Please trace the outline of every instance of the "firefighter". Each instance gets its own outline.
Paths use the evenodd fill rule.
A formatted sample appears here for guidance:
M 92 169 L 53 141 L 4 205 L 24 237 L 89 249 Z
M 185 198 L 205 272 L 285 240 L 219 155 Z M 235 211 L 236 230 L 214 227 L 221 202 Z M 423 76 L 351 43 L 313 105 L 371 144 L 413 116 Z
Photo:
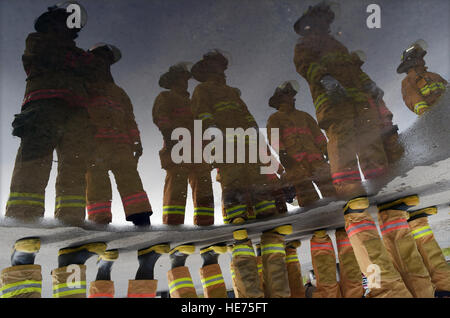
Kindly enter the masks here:
M 92 163 L 89 167 L 86 177 L 87 183 L 87 211 L 89 220 L 102 224 L 109 224 L 112 220 L 111 206 L 112 194 L 111 183 L 107 172 L 111 170 L 114 175 L 121 198 L 126 216 L 126 220 L 140 226 L 150 224 L 150 218 L 152 210 L 147 194 L 144 190 L 140 176 L 137 170 L 138 159 L 142 154 L 142 146 L 139 133 L 130 99 L 124 90 L 115 83 L 110 70 L 111 66 L 120 60 L 121 54 L 119 49 L 111 45 L 100 43 L 88 50 L 93 56 L 93 65 L 87 79 L 87 89 L 89 96 L 88 110 L 92 124 L 96 127 L 95 138 L 95 150 L 93 156 Z
M 367 194 L 361 183 L 361 178 L 358 166 L 357 155 L 366 179 L 371 179 L 384 174 L 387 166 L 387 160 L 381 136 L 379 115 L 376 109 L 370 107 L 367 94 L 374 96 L 378 99 L 383 93 L 373 82 L 367 83 L 361 81 L 362 72 L 358 63 L 355 62 L 347 48 L 330 35 L 330 25 L 334 19 L 334 13 L 327 4 L 321 3 L 313 7 L 310 7 L 294 25 L 295 31 L 302 36 L 295 48 L 294 63 L 297 71 L 309 84 L 316 111 L 319 127 L 325 130 L 328 138 L 328 153 L 333 183 L 339 196 L 346 200 Z
M 430 109 L 439 99 L 441 95 L 445 92 L 448 82 L 439 75 L 428 71 L 425 62 L 424 57 L 427 53 L 426 48 L 426 43 L 422 40 L 418 40 L 402 53 L 402 63 L 397 67 L 397 74 L 407 73 L 406 77 L 402 80 L 402 93 L 404 102 L 408 108 L 419 116 Z
M 203 262 L 202 266 L 199 271 L 201 281 L 204 293 L 204 297 L 209 298 L 228 298 L 226 287 L 220 266 L 218 262 L 219 255 L 225 254 L 227 251 L 227 247 L 225 243 L 219 243 L 201 249 L 200 254 Z
M 75 42 L 80 28 L 68 28 L 66 21 L 69 15 L 66 11 L 67 6 L 75 2 L 70 1 L 51 7 L 37 19 L 34 25 L 36 32 L 27 35 L 25 52 L 22 57 L 24 69 L 27 74 L 27 84 L 21 113 L 15 117 L 13 124 L 13 135 L 22 138 L 18 152 L 11 182 L 10 193 L 6 209 L 6 216 L 26 220 L 34 220 L 43 216 L 45 207 L 45 191 L 48 181 L 55 148 L 58 156 L 58 171 L 56 186 L 55 218 L 67 223 L 79 223 L 85 219 L 85 175 L 89 154 L 91 150 L 92 129 L 89 124 L 88 115 L 85 105 L 87 94 L 83 85 L 84 79 L 84 71 L 91 61 L 91 57 L 84 51 L 76 46 Z M 81 29 L 86 24 L 86 12 L 80 4 L 82 16 Z
M 224 203 L 226 215 L 225 219 L 226 223 L 244 223 L 248 218 L 248 208 L 253 207 L 257 219 L 277 214 L 276 206 L 266 182 L 262 180 L 265 176 L 261 175 L 259 162 L 249 163 L 250 150 L 252 145 L 257 144 L 257 137 L 258 129 L 257 123 L 240 97 L 238 90 L 227 85 L 225 74 L 229 61 L 223 52 L 216 49 L 204 55 L 202 59 L 192 67 L 192 76 L 201 83 L 195 88 L 192 98 L 192 109 L 195 119 L 202 120 L 203 129 L 214 127 L 220 130 L 225 141 L 223 148 L 223 163 L 213 162 L 214 166 L 220 170 L 220 177 L 222 189 L 222 196 Z M 227 128 L 248 130 L 255 131 L 255 138 L 245 138 L 245 152 L 241 151 L 237 141 L 242 144 L 244 136 L 238 134 L 226 134 Z M 238 163 L 238 157 L 245 157 L 245 163 Z M 224 158 L 232 159 L 232 163 Z M 233 152 L 226 151 L 233 148 Z
M 416 244 L 417 248 L 430 275 L 432 284 L 433 284 L 436 290 L 435 297 L 450 297 L 450 265 L 446 262 L 445 257 L 440 247 L 435 238 L 432 230 L 428 222 L 428 217 L 437 213 L 437 207 L 433 206 L 422 209 L 408 211 L 408 218 L 407 220 Z
M 16 241 L 14 245 L 11 260 L 11 267 L 2 270 L 0 274 L 0 298 L 40 298 L 42 290 L 42 281 L 41 266 L 34 264 L 35 258 L 40 249 L 41 243 L 40 238 L 36 237 L 28 237 Z
M 192 112 L 188 89 L 188 81 L 192 76 L 190 72 L 188 63 L 179 63 L 169 68 L 168 72 L 162 75 L 159 81 L 159 85 L 167 90 L 160 93 L 155 100 L 153 108 L 153 120 L 163 135 L 164 143 L 163 148 L 160 152 L 161 165 L 166 171 L 163 204 L 163 223 L 170 225 L 184 224 L 184 220 L 187 192 L 187 183 L 191 184 L 194 204 L 194 224 L 204 226 L 214 224 L 214 202 L 211 177 L 211 166 L 207 163 L 174 163 L 171 157 L 171 151 L 176 142 L 171 139 L 172 131 L 177 128 L 187 128 L 193 137 L 194 119 Z
M 389 164 L 395 163 L 404 155 L 404 147 L 399 143 L 398 136 L 398 126 L 393 124 L 393 114 L 387 107 L 383 99 L 384 92 L 380 92 L 380 94 L 368 94 L 368 99 L 370 106 L 377 110 L 379 115 L 380 121 L 381 137 L 383 141 L 384 148 Z M 364 52 L 360 51 L 355 51 L 351 54 L 355 62 L 361 68 L 366 59 Z M 370 87 L 371 86 L 376 85 L 370 77 L 365 72 L 361 71 L 360 79 L 364 86 Z M 373 92 L 377 92 L 377 90 L 372 90 Z
M 324 197 L 331 197 L 335 196 L 335 191 L 331 181 L 330 170 L 327 160 L 327 141 L 316 122 L 310 115 L 295 108 L 295 97 L 299 90 L 298 83 L 294 81 L 285 82 L 276 89 L 272 97 L 270 98 L 269 105 L 278 111 L 270 116 L 267 123 L 268 139 L 271 140 L 271 133 L 272 129 L 279 129 L 280 138 L 279 145 L 271 145 L 279 148 L 279 154 L 281 162 L 286 171 L 286 180 L 296 188 L 298 202 L 300 206 L 305 207 L 319 200 L 319 196 L 313 185 L 313 181 L 316 183 Z
M 100 256 L 105 254 L 107 245 L 103 242 L 95 242 L 77 246 L 60 249 L 58 253 L 58 268 L 52 271 L 53 297 L 56 298 L 86 298 L 86 267 L 85 262 L 94 255 Z

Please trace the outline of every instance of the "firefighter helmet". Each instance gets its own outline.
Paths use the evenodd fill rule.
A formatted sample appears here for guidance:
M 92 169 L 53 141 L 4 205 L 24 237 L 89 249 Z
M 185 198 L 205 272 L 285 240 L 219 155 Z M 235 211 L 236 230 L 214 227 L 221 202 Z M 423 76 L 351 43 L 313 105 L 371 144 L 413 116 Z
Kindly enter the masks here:
M 399 74 L 408 72 L 409 69 L 417 65 L 418 62 L 423 60 L 424 57 L 427 53 L 426 49 L 428 44 L 423 40 L 419 39 L 408 47 L 402 54 L 401 59 L 401 64 L 398 66 L 397 71 Z
M 175 80 L 181 76 L 186 76 L 187 79 L 190 79 L 192 77 L 191 73 L 192 63 L 190 62 L 180 62 L 170 67 L 168 71 L 161 76 L 159 82 L 160 87 L 167 89 L 171 89 L 173 84 Z
M 294 29 L 297 34 L 303 35 L 319 24 L 330 26 L 333 21 L 338 14 L 340 9 L 339 4 L 333 2 L 327 1 L 323 1 L 315 6 L 309 6 L 308 10 L 298 19 L 294 25 Z
M 269 106 L 278 109 L 280 101 L 280 98 L 285 95 L 287 95 L 293 97 L 298 93 L 300 89 L 299 84 L 296 80 L 292 80 L 290 81 L 286 81 L 277 87 L 273 95 L 269 100 Z
M 203 58 L 193 66 L 191 71 L 193 76 L 197 81 L 202 82 L 206 81 L 207 75 L 213 73 L 223 73 L 231 64 L 231 54 L 222 50 L 218 49 L 214 49 L 203 55 Z
M 88 15 L 86 9 L 80 4 L 76 1 L 66 1 L 57 4 L 48 8 L 48 11 L 44 13 L 35 20 L 34 26 L 36 31 L 41 32 L 47 32 L 50 25 L 63 25 L 68 28 L 67 24 L 67 20 L 71 13 L 67 11 L 69 7 L 75 5 L 80 9 L 80 28 L 76 28 L 72 29 L 76 32 L 79 32 L 87 23 Z

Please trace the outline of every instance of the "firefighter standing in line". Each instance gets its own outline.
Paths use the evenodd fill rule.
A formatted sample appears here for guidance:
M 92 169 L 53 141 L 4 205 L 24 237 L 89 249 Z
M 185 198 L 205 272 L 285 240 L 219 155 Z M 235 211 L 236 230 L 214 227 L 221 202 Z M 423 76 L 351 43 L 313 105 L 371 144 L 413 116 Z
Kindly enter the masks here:
M 402 94 L 404 102 L 409 109 L 420 116 L 425 112 L 430 110 L 446 90 L 447 81 L 438 74 L 428 71 L 423 57 L 427 54 L 425 41 L 421 40 L 418 40 L 402 53 L 402 63 L 397 67 L 397 73 L 401 74 L 406 72 L 407 76 L 402 80 Z
M 85 104 L 87 95 L 84 85 L 84 71 L 91 61 L 91 56 L 77 47 L 74 40 L 78 37 L 79 28 L 69 29 L 66 22 L 69 15 L 65 8 L 74 1 L 70 1 L 57 6 L 51 7 L 35 21 L 36 32 L 27 36 L 25 52 L 22 57 L 24 68 L 27 74 L 27 85 L 21 113 L 17 115 L 13 123 L 13 135 L 21 138 L 21 144 L 18 152 L 11 182 L 10 193 L 6 209 L 6 216 L 27 220 L 43 217 L 45 206 L 45 191 L 48 181 L 55 148 L 58 156 L 58 174 L 56 182 L 56 194 L 55 217 L 67 223 L 79 223 L 85 219 L 85 177 L 91 145 L 92 136 Z M 85 25 L 87 16 L 84 8 L 80 5 L 82 21 L 81 28 Z
M 177 128 L 187 128 L 193 137 L 194 119 L 191 110 L 191 104 L 188 91 L 188 81 L 192 76 L 190 72 L 188 63 L 180 63 L 173 66 L 160 78 L 159 85 L 168 90 L 159 94 L 155 101 L 153 109 L 153 120 L 163 135 L 164 145 L 160 152 L 161 166 L 167 172 L 165 183 L 163 205 L 163 223 L 170 225 L 184 224 L 184 220 L 187 192 L 187 182 L 189 181 L 192 189 L 194 205 L 194 224 L 205 226 L 214 224 L 214 202 L 211 177 L 211 166 L 207 163 L 196 164 L 192 163 L 183 163 L 177 164 L 172 161 L 171 154 L 172 148 L 176 142 L 171 139 L 172 131 Z
M 326 131 L 328 139 L 328 152 L 333 182 L 339 196 L 347 200 L 359 196 L 366 194 L 362 185 L 358 165 L 357 156 L 362 167 L 365 178 L 370 179 L 384 174 L 387 166 L 387 160 L 381 136 L 379 115 L 376 109 L 370 107 L 367 94 L 377 97 L 382 96 L 382 91 L 372 82 L 361 82 L 362 71 L 346 47 L 330 35 L 330 25 L 334 19 L 334 14 L 328 5 L 322 3 L 310 8 L 294 25 L 295 31 L 302 37 L 295 48 L 294 64 L 298 73 L 308 81 L 314 102 L 319 126 Z
M 254 128 L 258 134 L 257 123 L 240 97 L 238 91 L 226 84 L 225 72 L 229 62 L 222 52 L 214 50 L 204 55 L 202 59 L 192 67 L 192 76 L 201 83 L 195 88 L 192 98 L 192 110 L 194 118 L 202 120 L 203 128 L 216 127 L 221 131 L 224 141 L 224 150 L 226 149 L 225 143 L 230 143 L 234 150 L 233 163 L 213 163 L 220 171 L 220 180 L 222 187 L 222 196 L 225 208 L 225 222 L 230 223 L 242 223 L 248 219 L 248 212 L 249 205 L 253 208 L 257 219 L 277 214 L 276 206 L 265 181 L 261 181 L 264 176 L 260 174 L 260 163 L 248 163 L 250 143 L 257 142 L 254 138 L 245 138 L 245 154 L 238 153 L 239 148 L 235 139 L 241 137 L 236 134 L 226 135 L 226 128 L 243 129 Z M 237 156 L 245 155 L 246 163 L 237 163 Z M 230 154 L 223 150 L 224 158 Z M 250 198 L 251 204 L 247 203 Z
M 286 171 L 286 178 L 296 189 L 298 202 L 300 206 L 304 207 L 318 200 L 319 196 L 312 183 L 313 180 L 316 183 L 324 197 L 332 197 L 336 195 L 331 180 L 330 169 L 326 160 L 327 152 L 327 141 L 316 122 L 309 114 L 295 109 L 295 97 L 299 89 L 297 81 L 291 81 L 285 82 L 277 88 L 274 94 L 269 101 L 269 105 L 278 111 L 270 116 L 267 123 L 268 139 L 271 140 L 271 132 L 274 128 L 279 129 L 280 136 L 279 147 L 280 160 Z
M 371 264 L 378 264 L 381 274 L 381 288 L 371 290 L 370 297 L 411 297 L 400 275 L 393 265 L 388 253 L 383 244 L 371 215 L 368 213 L 369 203 L 366 192 L 362 185 L 356 155 L 358 155 L 366 179 L 382 175 L 387 165 L 387 159 L 381 137 L 379 113 L 370 106 L 366 95 L 381 96 L 383 92 L 373 83 L 363 85 L 360 66 L 351 56 L 347 49 L 330 35 L 330 25 L 334 19 L 334 14 L 328 5 L 322 3 L 309 9 L 294 25 L 295 32 L 303 36 L 300 42 L 296 45 L 294 61 L 297 70 L 309 83 L 316 110 L 319 126 L 325 130 L 329 139 L 328 148 L 332 177 L 338 196 L 349 200 L 343 209 L 346 230 L 362 273 L 367 276 Z
M 402 93 L 404 102 L 409 109 L 420 116 L 431 109 L 445 92 L 448 82 L 439 75 L 428 71 L 425 65 L 424 57 L 427 53 L 425 40 L 418 40 L 402 53 L 402 63 L 397 67 L 397 73 L 401 74 L 406 72 L 407 76 L 402 80 Z M 437 213 L 437 207 L 431 207 L 414 211 L 408 211 L 409 214 L 408 223 L 420 254 L 421 255 L 431 277 L 431 281 L 436 288 L 436 295 L 444 295 L 450 293 L 450 268 L 446 262 L 441 249 L 435 239 L 432 230 L 428 223 L 427 216 Z
M 87 211 L 89 220 L 102 224 L 109 224 L 112 220 L 111 206 L 112 194 L 111 184 L 108 173 L 109 169 L 113 172 L 122 201 L 127 220 L 137 225 L 149 225 L 152 209 L 147 194 L 144 190 L 140 176 L 137 170 L 138 159 L 142 154 L 142 146 L 139 132 L 134 116 L 132 103 L 124 90 L 115 83 L 111 73 L 111 65 L 119 61 L 121 57 L 121 51 L 112 45 L 100 43 L 89 50 L 93 57 L 92 67 L 88 75 L 86 85 L 89 96 L 88 110 L 91 122 L 96 128 L 95 139 L 95 151 L 86 176 L 87 184 Z

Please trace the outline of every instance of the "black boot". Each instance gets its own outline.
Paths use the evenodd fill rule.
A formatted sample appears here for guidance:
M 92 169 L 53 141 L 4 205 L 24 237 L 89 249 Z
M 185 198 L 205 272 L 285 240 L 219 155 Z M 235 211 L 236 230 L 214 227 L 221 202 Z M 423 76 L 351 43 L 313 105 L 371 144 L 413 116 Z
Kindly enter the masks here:
M 126 220 L 132 222 L 135 226 L 144 227 L 151 226 L 150 217 L 153 213 L 151 211 L 149 212 L 145 212 L 131 215 L 126 218 Z
M 220 243 L 205 248 L 200 250 L 201 258 L 202 256 L 203 263 L 202 267 L 208 266 L 209 265 L 218 264 L 218 258 L 220 254 L 223 254 L 227 252 L 227 248 L 225 243 Z
M 191 244 L 184 244 L 186 245 L 181 245 L 176 247 L 170 251 L 169 256 L 171 263 L 171 268 L 173 269 L 177 267 L 181 267 L 185 266 L 185 262 L 188 256 L 194 253 L 195 251 L 195 246 Z
M 104 254 L 107 246 L 106 243 L 100 242 L 95 243 L 90 243 L 79 246 L 60 249 L 58 253 L 58 267 L 64 267 L 73 264 L 83 265 L 89 258 L 95 255 L 99 255 L 99 256 Z
M 113 249 L 115 250 L 111 250 L 105 251 L 105 253 L 104 254 L 99 256 L 97 263 L 98 270 L 96 278 L 97 281 L 102 281 L 111 280 L 111 273 L 112 267 L 114 263 L 118 258 L 119 257 L 119 253 L 117 249 Z
M 158 244 L 160 245 L 155 245 L 138 251 L 138 257 L 139 267 L 135 279 L 138 280 L 154 280 L 154 267 L 157 261 L 162 254 L 166 254 L 169 252 L 170 248 L 169 244 Z
M 13 252 L 11 256 L 11 266 L 26 265 L 33 265 L 36 256 L 40 249 L 41 243 L 39 237 L 31 237 L 27 238 L 23 238 L 15 242 Z

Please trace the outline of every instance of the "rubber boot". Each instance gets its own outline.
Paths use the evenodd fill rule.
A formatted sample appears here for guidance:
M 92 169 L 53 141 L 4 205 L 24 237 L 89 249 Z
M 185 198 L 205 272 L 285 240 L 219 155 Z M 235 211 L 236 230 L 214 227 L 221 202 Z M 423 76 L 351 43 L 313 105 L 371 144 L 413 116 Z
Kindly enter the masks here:
M 152 246 L 139 250 L 138 251 L 138 257 L 139 267 L 136 273 L 135 280 L 154 280 L 154 267 L 156 263 L 160 256 L 169 252 L 170 248 L 169 244 L 163 243 L 165 244 L 160 244 Z
M 419 197 L 416 195 L 410 195 L 412 196 L 408 196 L 397 199 L 389 202 L 383 203 L 379 205 L 378 206 L 379 211 L 390 210 L 395 210 L 406 211 L 411 208 L 419 204 Z
M 147 227 L 151 225 L 150 218 L 150 217 L 152 214 L 152 212 L 144 212 L 142 213 L 134 214 L 127 217 L 126 220 L 132 222 L 135 226 L 142 227 Z
M 11 257 L 11 266 L 26 265 L 33 265 L 36 256 L 40 249 L 41 243 L 40 239 L 37 237 L 30 237 L 28 238 L 23 238 L 15 242 L 13 250 Z
M 97 266 L 98 270 L 97 273 L 96 280 L 111 280 L 111 273 L 112 267 L 115 261 L 118 259 L 119 255 L 119 251 L 116 249 L 112 250 L 108 250 L 102 255 L 100 255 L 97 261 Z
M 225 284 L 221 269 L 218 263 L 218 256 L 227 252 L 227 247 L 225 243 L 220 243 L 201 249 L 200 253 L 203 260 L 203 265 L 199 272 L 201 281 L 203 288 L 205 298 L 227 298 L 227 293 Z
M 174 248 L 169 252 L 169 257 L 171 264 L 171 268 L 173 269 L 177 267 L 184 267 L 187 257 L 195 252 L 195 246 L 191 244 L 184 244 L 186 245 L 181 245 Z
M 104 254 L 107 247 L 106 243 L 102 242 L 98 242 L 94 243 L 90 243 L 78 246 L 64 248 L 59 250 L 58 255 L 58 267 L 61 268 L 72 264 L 83 265 L 91 257 L 95 255 L 99 255 L 99 256 Z

